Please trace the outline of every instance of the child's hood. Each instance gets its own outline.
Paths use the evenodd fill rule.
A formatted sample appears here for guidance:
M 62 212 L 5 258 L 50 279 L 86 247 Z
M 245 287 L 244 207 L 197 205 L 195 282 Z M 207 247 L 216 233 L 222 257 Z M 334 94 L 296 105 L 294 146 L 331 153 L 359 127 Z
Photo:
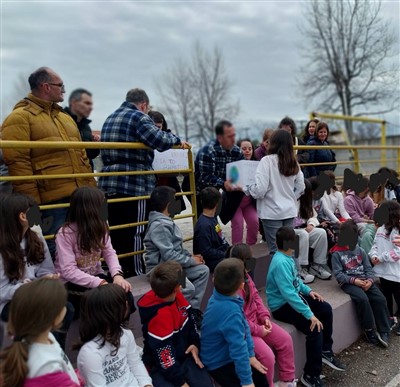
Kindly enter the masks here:
M 347 190 L 346 193 L 346 195 L 352 197 L 354 201 L 355 200 L 361 203 L 362 203 L 369 200 L 369 195 L 367 195 L 363 198 L 361 198 L 354 192 L 356 191 L 351 190 Z
M 170 224 L 173 223 L 173 220 L 169 217 L 160 212 L 156 211 L 151 211 L 149 214 L 149 224 L 150 224 L 156 221 L 162 222 L 166 224 Z
M 172 305 L 174 301 L 169 301 L 167 302 L 157 296 L 152 289 L 144 295 L 138 300 L 137 304 L 141 318 L 143 324 L 147 323 L 157 314 L 159 310 L 165 307 Z

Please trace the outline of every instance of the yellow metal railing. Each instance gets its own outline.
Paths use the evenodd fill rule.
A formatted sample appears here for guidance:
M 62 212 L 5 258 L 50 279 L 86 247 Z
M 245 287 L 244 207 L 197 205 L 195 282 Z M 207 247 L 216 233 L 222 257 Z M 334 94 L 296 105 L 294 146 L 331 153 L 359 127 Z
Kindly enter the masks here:
M 295 146 L 294 149 L 303 150 L 308 150 L 325 148 L 335 150 L 348 150 L 353 152 L 353 160 L 340 160 L 333 163 L 307 163 L 301 164 L 301 166 L 322 165 L 347 165 L 358 174 L 361 169 L 361 164 L 396 161 L 398 171 L 400 172 L 400 147 L 396 146 L 370 145 L 346 145 L 338 146 Z M 35 180 L 48 179 L 108 176 L 115 175 L 137 175 L 154 174 L 159 175 L 172 174 L 176 175 L 181 174 L 188 174 L 190 191 L 177 193 L 177 196 L 187 195 L 191 197 L 192 212 L 184 215 L 177 215 L 174 219 L 192 218 L 194 225 L 197 220 L 197 212 L 196 193 L 194 173 L 194 163 L 192 150 L 188 148 L 188 169 L 170 170 L 134 171 L 128 172 L 105 172 L 70 174 L 46 175 L 16 176 L 0 176 L 0 181 Z M 10 141 L 0 140 L 0 148 L 32 149 L 37 148 L 75 149 L 151 149 L 141 143 L 68 142 L 36 141 L 32 142 L 28 141 Z M 381 150 L 381 159 L 360 159 L 359 155 L 359 151 L 377 149 Z M 113 199 L 109 199 L 108 203 L 149 199 L 149 195 L 136 197 Z M 148 221 L 111 226 L 110 230 L 133 227 L 147 224 Z M 39 206 L 41 210 L 68 207 L 68 203 L 63 204 L 43 205 Z M 143 250 L 119 255 L 119 259 L 143 253 Z M 397 151 L 397 158 L 388 158 L 386 153 L 390 150 Z M 320 118 L 337 118 L 337 116 L 317 113 Z M 46 235 L 45 239 L 51 239 L 55 235 Z M 183 240 L 185 241 L 191 240 L 192 236 Z M 357 120 L 362 119 L 362 117 L 357 117 Z M 180 149 L 176 145 L 174 149 Z M 373 119 L 368 119 L 370 123 Z M 381 122 L 379 119 L 375 122 Z M 339 179 L 343 177 L 336 176 Z
M 368 117 L 362 117 L 350 116 L 334 114 L 325 113 L 311 112 L 310 115 L 310 120 L 315 118 L 328 119 L 348 121 L 367 122 L 380 124 L 381 128 L 381 145 L 382 147 L 386 146 L 386 121 L 381 119 L 374 118 Z M 381 166 L 386 166 L 387 162 L 385 149 L 381 148 L 382 149 L 381 154 Z M 346 131 L 346 141 L 350 146 L 348 138 Z
M 0 181 L 11 181 L 42 180 L 66 178 L 101 177 L 102 176 L 145 175 L 149 174 L 154 175 L 171 175 L 188 174 L 190 191 L 178 192 L 175 196 L 190 196 L 191 200 L 192 212 L 188 214 L 175 216 L 174 219 L 193 218 L 193 225 L 197 220 L 197 210 L 196 195 L 194 173 L 194 162 L 191 148 L 188 149 L 188 169 L 166 170 L 134 171 L 126 172 L 101 172 L 70 174 L 39 175 L 17 176 L 0 176 Z M 0 140 L 0 148 L 29 149 L 46 149 L 50 148 L 57 149 L 145 149 L 152 150 L 143 143 L 92 142 L 64 142 L 42 141 L 12 141 Z M 138 196 L 134 197 L 113 199 L 106 200 L 109 203 L 144 200 L 150 198 L 150 196 Z M 148 221 L 110 226 L 110 230 L 134 227 L 142 225 L 146 225 Z M 39 208 L 43 210 L 69 207 L 69 203 L 60 203 L 62 204 L 40 205 Z M 131 256 L 143 253 L 143 250 L 119 255 L 120 258 Z M 46 240 L 54 238 L 54 234 L 45 235 Z M 175 146 L 171 149 L 182 149 L 178 146 Z M 184 241 L 189 240 L 193 238 L 186 238 Z

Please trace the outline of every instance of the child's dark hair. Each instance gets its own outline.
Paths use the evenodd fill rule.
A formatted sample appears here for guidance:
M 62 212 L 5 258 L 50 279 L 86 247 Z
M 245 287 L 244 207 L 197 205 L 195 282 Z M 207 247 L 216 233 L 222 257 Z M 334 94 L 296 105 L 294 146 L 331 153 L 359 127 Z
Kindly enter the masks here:
M 340 246 L 348 246 L 349 250 L 353 250 L 357 244 L 358 240 L 358 234 L 359 236 L 357 224 L 351 219 L 347 219 L 346 221 L 340 224 L 338 237 L 337 241 L 337 245 Z
M 29 353 L 29 345 L 33 343 L 38 336 L 47 330 L 55 328 L 54 323 L 67 303 L 67 295 L 65 287 L 60 281 L 55 279 L 42 278 L 23 285 L 16 290 L 11 302 L 8 326 L 9 333 L 13 336 L 13 343 L 2 352 L 0 356 L 1 361 L 0 366 L 0 379 L 4 387 L 22 387 L 29 370 L 27 364 Z
M 168 125 L 163 114 L 157 111 L 156 111 L 153 110 L 148 112 L 148 116 L 152 119 L 154 123 L 162 124 L 161 130 L 168 132 L 172 132 L 168 129 Z
M 275 154 L 278 156 L 278 166 L 280 174 L 285 176 L 289 176 L 296 175 L 299 170 L 299 166 L 293 150 L 293 142 L 292 138 L 288 132 L 282 129 L 280 129 L 273 132 L 269 140 L 268 155 Z
M 313 207 L 312 202 L 313 198 L 312 191 L 312 187 L 310 182 L 308 179 L 304 179 L 305 187 L 305 189 L 302 195 L 299 199 L 299 212 L 300 218 L 307 220 L 313 217 Z
M 117 354 L 120 344 L 120 339 L 123 333 L 122 327 L 124 327 L 127 311 L 127 298 L 125 290 L 120 286 L 116 284 L 106 284 L 84 292 L 81 299 L 80 312 L 80 322 L 79 329 L 81 342 L 78 347 L 92 340 L 100 335 L 103 341 L 99 342 L 99 348 L 101 348 L 108 342 L 113 345 L 114 348 L 110 355 L 114 356 Z
M 153 211 L 162 212 L 167 208 L 168 204 L 172 202 L 174 199 L 174 195 L 175 197 L 176 190 L 168 186 L 159 186 L 155 188 L 151 194 L 150 199 L 150 209 Z
M 285 243 L 290 242 L 294 242 L 296 237 L 296 236 L 295 232 L 293 228 L 284 226 L 284 227 L 279 228 L 276 234 L 276 243 L 277 247 L 281 250 L 285 249 L 286 251 L 285 244 Z
M 394 228 L 396 228 L 400 231 L 400 204 L 395 200 L 386 200 L 381 203 L 380 207 L 385 206 L 387 207 L 388 211 L 388 217 L 387 222 L 384 223 L 387 235 L 391 233 Z
M 313 176 L 313 177 L 308 178 L 309 183 L 310 181 L 311 187 L 312 192 L 316 191 L 318 188 L 320 184 L 318 180 L 317 176 Z
M 0 195 L 0 252 L 3 262 L 5 274 L 10 281 L 19 280 L 23 277 L 26 265 L 41 263 L 45 258 L 44 253 L 45 249 L 43 243 L 35 232 L 28 228 L 23 236 L 24 228 L 20 220 L 20 213 L 26 213 L 29 209 L 35 205 L 35 201 L 29 196 L 19 193 L 14 194 L 4 195 Z M 25 238 L 26 242 L 24 251 L 20 245 L 23 238 Z M 23 260 L 26 255 L 26 262 Z
M 105 245 L 105 241 L 108 236 L 108 226 L 106 220 L 102 218 L 101 213 L 106 201 L 104 194 L 101 190 L 95 187 L 80 187 L 72 193 L 70 201 L 70 206 L 66 222 L 61 232 L 65 233 L 66 229 L 71 227 L 71 224 L 76 224 L 78 236 L 78 246 L 81 252 L 89 252 L 93 250 L 102 250 Z
M 358 229 L 356 222 L 352 219 L 347 219 L 347 220 L 341 223 L 339 227 L 339 232 L 341 233 L 345 233 L 350 231 L 354 233 L 354 232 L 358 235 L 359 232 Z
M 332 189 L 335 191 L 338 191 L 338 189 L 336 185 L 336 178 L 334 172 L 329 170 L 324 171 L 322 172 L 329 177 L 329 178 L 333 183 Z
M 216 290 L 220 293 L 224 295 L 233 295 L 240 287 L 243 282 L 244 284 L 244 275 L 245 269 L 243 261 L 242 261 L 237 258 L 227 258 L 218 263 L 214 271 L 214 285 Z
M 244 243 L 240 243 L 240 244 L 233 245 L 229 247 L 226 253 L 226 258 L 234 257 L 235 258 L 240 259 L 244 264 L 245 269 L 246 267 L 246 262 L 253 257 L 251 249 L 248 245 Z M 246 274 L 245 276 L 245 283 L 244 287 L 245 295 L 245 301 L 248 302 L 249 300 L 250 295 L 250 291 L 248 283 L 246 279 Z
M 221 194 L 220 193 L 215 187 L 206 187 L 201 191 L 200 196 L 201 203 L 203 208 L 206 209 L 214 209 L 217 205 L 221 198 Z
M 161 298 L 166 298 L 172 294 L 179 283 L 179 277 L 182 272 L 182 267 L 178 262 L 174 261 L 169 261 L 158 264 L 151 273 L 150 280 L 150 284 L 152 289 L 157 296 Z

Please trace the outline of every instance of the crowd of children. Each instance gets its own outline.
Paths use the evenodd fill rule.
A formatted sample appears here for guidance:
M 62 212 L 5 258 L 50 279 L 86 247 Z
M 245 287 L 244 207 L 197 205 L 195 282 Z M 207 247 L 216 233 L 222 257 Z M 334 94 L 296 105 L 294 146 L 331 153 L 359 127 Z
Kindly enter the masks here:
M 345 367 L 332 353 L 333 316 L 330 304 L 308 286 L 317 277 L 326 281 L 334 275 L 342 290 L 354 301 L 358 318 L 368 341 L 373 345 L 389 346 L 391 329 L 400 336 L 400 207 L 387 182 L 378 186 L 383 200 L 375 204 L 369 194 L 370 184 L 367 178 L 341 192 L 336 187 L 335 176 L 330 170 L 310 179 L 305 179 L 293 149 L 293 134 L 284 129 L 266 133 L 265 155 L 260 160 L 253 184 L 242 188 L 232 219 L 232 246 L 225 238 L 217 218 L 222 198 L 215 187 L 205 187 L 199 195 L 203 211 L 194 227 L 193 254 L 183 247 L 183 234 L 172 218 L 180 211 L 174 188 L 157 186 L 151 194 L 149 221 L 144 241 L 146 266 L 151 288 L 137 303 L 142 324 L 144 343 L 143 355 L 127 325 L 130 315 L 136 311 L 130 284 L 125 278 L 109 235 L 107 202 L 102 191 L 91 187 L 80 187 L 72 194 L 67 219 L 55 236 L 56 251 L 54 264 L 40 229 L 33 221 L 34 201 L 24 194 L 9 194 L 0 196 L 0 312 L 12 338 L 12 344 L 1 352 L 0 380 L 4 386 L 37 386 L 50 383 L 66 386 L 156 386 L 212 387 L 217 383 L 223 387 L 274 386 L 276 362 L 279 387 L 296 386 L 293 342 L 289 334 L 270 318 L 292 324 L 306 336 L 306 361 L 300 381 L 307 387 L 324 387 L 321 371 L 323 363 L 338 371 L 344 371 Z M 257 240 L 259 217 L 272 258 L 265 282 L 269 309 L 264 304 L 252 279 L 252 246 Z M 80 342 L 75 346 L 79 351 L 76 371 L 63 351 L 66 332 L 73 317 L 79 318 Z M 306 126 L 307 141 L 326 141 L 327 126 L 312 120 Z M 204 313 L 200 311 L 202 300 L 212 272 L 214 289 Z M 243 140 L 238 144 L 248 160 L 254 156 L 251 141 Z M 244 219 L 247 224 L 247 244 L 242 243 Z

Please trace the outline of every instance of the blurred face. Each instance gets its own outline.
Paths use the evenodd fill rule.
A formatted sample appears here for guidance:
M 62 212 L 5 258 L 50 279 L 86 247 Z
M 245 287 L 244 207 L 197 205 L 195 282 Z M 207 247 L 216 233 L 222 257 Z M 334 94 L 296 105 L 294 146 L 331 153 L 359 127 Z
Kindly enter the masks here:
M 309 135 L 314 136 L 316 130 L 317 124 L 314 122 L 310 122 L 308 129 L 308 131 Z
M 93 104 L 92 97 L 85 93 L 84 92 L 81 96 L 80 100 L 73 100 L 71 101 L 71 105 L 70 107 L 72 112 L 80 119 L 89 117 L 90 114 L 93 108 Z
M 223 148 L 227 150 L 231 150 L 235 144 L 235 129 L 233 126 L 227 127 L 229 126 L 225 126 L 223 135 L 218 135 L 217 138 L 218 141 Z
M 251 143 L 247 141 L 242 141 L 240 146 L 242 153 L 243 153 L 246 160 L 250 160 L 252 156 L 253 152 L 253 148 Z
M 159 129 L 162 129 L 162 124 L 163 126 L 162 122 L 156 122 L 154 123 L 156 127 L 157 126 Z
M 323 128 L 319 130 L 317 134 L 318 139 L 322 142 L 326 140 L 328 135 L 328 132 L 326 128 Z

